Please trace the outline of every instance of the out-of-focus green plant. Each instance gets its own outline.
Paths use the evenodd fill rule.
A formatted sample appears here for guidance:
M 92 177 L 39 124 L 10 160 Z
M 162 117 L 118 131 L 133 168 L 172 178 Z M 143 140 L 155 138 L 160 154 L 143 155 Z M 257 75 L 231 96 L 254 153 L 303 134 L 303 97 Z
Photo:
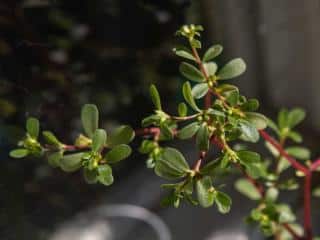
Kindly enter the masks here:
M 302 137 L 294 128 L 306 117 L 303 109 L 283 110 L 279 113 L 277 124 L 257 111 L 259 104 L 258 100 L 242 96 L 237 86 L 225 82 L 246 72 L 246 65 L 241 58 L 235 58 L 220 68 L 214 60 L 224 51 L 222 45 L 213 45 L 200 57 L 201 42 L 199 38 L 203 29 L 197 25 L 185 25 L 176 34 L 186 40 L 187 45 L 174 48 L 174 53 L 185 60 L 179 67 L 181 74 L 187 79 L 182 87 L 182 94 L 185 101 L 177 105 L 177 115 L 166 112 L 162 107 L 160 94 L 154 84 L 150 88 L 150 95 L 155 108 L 155 112 L 142 120 L 142 129 L 134 130 L 129 126 L 121 126 L 108 136 L 105 130 L 98 127 L 99 115 L 96 105 L 86 104 L 82 109 L 81 116 L 84 132 L 78 136 L 73 145 L 63 144 L 52 132 L 44 131 L 39 139 L 39 121 L 33 117 L 27 120 L 25 138 L 19 142 L 19 148 L 11 151 L 10 156 L 16 158 L 45 156 L 51 166 L 58 167 L 67 172 L 73 172 L 82 168 L 85 179 L 88 183 L 101 183 L 108 186 L 113 183 L 112 166 L 131 155 L 129 144 L 136 134 L 144 138 L 138 151 L 148 156 L 147 167 L 153 169 L 160 178 L 175 181 L 161 186 L 171 192 L 161 203 L 178 207 L 184 201 L 206 208 L 215 205 L 220 213 L 226 213 L 231 210 L 232 198 L 214 184 L 219 176 L 218 172 L 230 173 L 234 167 L 245 176 L 235 182 L 236 189 L 257 204 L 248 217 L 248 222 L 257 223 L 266 236 L 273 236 L 277 239 L 313 239 L 311 221 L 311 177 L 320 165 L 320 160 L 311 161 L 309 149 L 298 145 L 287 146 L 288 139 L 300 145 Z M 299 226 L 295 212 L 289 205 L 279 200 L 279 193 L 299 189 L 300 179 L 304 179 L 304 227 Z M 163 142 L 176 140 L 194 139 L 199 156 L 191 166 L 182 154 L 177 148 L 161 146 Z M 233 143 L 238 140 L 254 143 L 259 141 L 261 135 L 265 141 L 266 145 L 275 161 L 262 157 L 256 152 L 237 147 Z M 220 154 L 216 159 L 207 159 L 206 155 L 211 148 L 217 149 Z M 296 171 L 296 177 L 289 178 L 281 174 L 290 167 Z M 275 134 L 275 139 L 263 130 L 269 126 Z M 315 196 L 320 196 L 317 188 L 313 191 Z M 203 103 L 198 101 L 204 99 Z

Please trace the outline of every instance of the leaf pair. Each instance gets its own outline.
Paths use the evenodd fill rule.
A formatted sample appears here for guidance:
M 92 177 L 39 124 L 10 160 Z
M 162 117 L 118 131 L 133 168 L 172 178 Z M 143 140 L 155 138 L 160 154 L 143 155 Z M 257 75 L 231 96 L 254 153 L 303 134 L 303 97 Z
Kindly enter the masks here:
M 231 198 L 226 194 L 222 192 L 218 191 L 213 188 L 211 178 L 207 176 L 196 181 L 196 183 L 197 197 L 200 205 L 205 208 L 210 207 L 211 207 L 215 202 L 220 213 L 228 213 L 230 210 L 232 202 Z

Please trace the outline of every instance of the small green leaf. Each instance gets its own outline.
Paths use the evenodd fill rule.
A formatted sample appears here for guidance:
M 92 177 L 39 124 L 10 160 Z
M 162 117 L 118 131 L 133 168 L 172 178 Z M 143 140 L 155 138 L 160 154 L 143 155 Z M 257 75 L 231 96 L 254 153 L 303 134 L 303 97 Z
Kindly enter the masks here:
M 98 109 L 97 109 L 96 105 L 92 104 L 85 104 L 82 109 L 81 113 L 81 117 L 82 123 L 84 130 L 87 135 L 87 136 L 91 138 L 98 127 L 99 115 Z
M 155 141 L 147 140 L 143 140 L 140 146 L 139 151 L 139 152 L 143 154 L 147 154 L 151 152 L 157 147 L 157 143 Z
M 202 124 L 197 132 L 196 139 L 196 144 L 199 150 L 202 151 L 208 151 L 209 147 L 209 143 L 210 139 L 208 126 L 206 124 Z
M 203 65 L 209 77 L 214 76 L 215 76 L 216 72 L 218 67 L 216 63 L 212 62 L 208 62 L 210 63 L 204 63 Z
M 320 197 L 320 187 L 315 187 L 317 188 L 313 189 L 312 194 L 314 197 Z
M 256 99 L 250 99 L 242 105 L 241 108 L 243 111 L 247 111 L 249 112 L 256 111 L 259 107 L 259 101 Z
M 150 87 L 150 94 L 152 101 L 155 106 L 155 107 L 157 110 L 161 110 L 162 109 L 161 105 L 161 101 L 159 93 L 155 85 L 152 84 Z
M 185 62 L 182 62 L 180 65 L 179 69 L 182 75 L 188 79 L 197 82 L 204 82 L 205 80 L 205 79 L 201 72 L 197 68 L 190 64 Z
M 296 146 L 292 146 L 285 149 L 288 154 L 298 159 L 303 160 L 309 160 L 311 156 L 311 154 L 310 150 L 304 147 Z
M 279 222 L 282 223 L 291 223 L 295 221 L 296 221 L 296 217 L 289 205 L 285 204 L 277 204 L 276 207 L 278 213 L 279 211 Z
M 97 181 L 98 173 L 96 169 L 92 170 L 87 169 L 89 168 L 84 168 L 83 170 L 83 174 L 86 182 L 89 184 L 93 184 L 97 183 Z
M 202 207 L 207 208 L 213 205 L 214 201 L 214 194 L 212 185 L 211 178 L 207 176 L 208 177 L 204 177 L 196 181 L 197 198 L 199 202 L 199 203 Z
M 219 170 L 220 170 L 219 166 L 220 168 L 220 163 L 219 159 L 218 159 L 211 161 L 205 165 L 205 166 L 200 169 L 200 173 L 205 176 L 205 175 L 210 176 L 217 176 Z
M 167 140 L 169 140 L 173 139 L 173 132 L 169 126 L 167 122 L 163 122 L 160 124 L 161 136 L 162 137 Z
M 233 90 L 231 91 L 225 92 L 224 94 L 226 98 L 226 101 L 232 106 L 236 106 L 238 104 L 239 98 L 239 91 L 237 90 Z
M 223 50 L 223 47 L 220 45 L 214 45 L 208 49 L 205 53 L 202 60 L 204 61 L 202 62 L 207 62 L 213 59 L 221 54 Z
M 39 135 L 39 128 L 40 130 L 39 124 L 40 126 L 38 119 L 31 117 L 29 119 L 28 117 L 26 124 L 26 128 L 27 132 L 32 138 L 37 139 Z
M 195 57 L 194 57 L 190 51 L 190 50 L 185 47 L 183 47 L 179 46 L 179 47 L 173 49 L 173 50 L 176 55 L 181 57 L 184 58 L 191 60 L 196 61 Z
M 229 62 L 219 71 L 218 75 L 218 79 L 224 80 L 234 78 L 240 75 L 245 72 L 246 68 L 246 64 L 245 63 L 241 58 L 236 58 L 238 59 L 234 59 Z
M 253 124 L 256 128 L 256 129 L 261 130 L 266 128 L 267 126 L 267 122 L 268 122 L 267 118 L 263 115 L 259 113 L 253 112 L 245 112 L 247 120 Z
M 274 121 L 268 118 L 266 118 L 267 120 L 267 126 L 269 127 L 279 135 L 280 133 L 280 131 L 278 127 Z
M 126 158 L 130 155 L 132 151 L 130 147 L 130 146 L 123 144 L 119 145 L 118 145 L 111 149 L 105 156 L 106 161 L 109 163 L 115 163 L 120 161 Z
M 291 128 L 295 127 L 297 125 L 305 119 L 306 114 L 304 110 L 300 108 L 296 108 L 292 110 L 288 113 L 288 126 Z
M 236 153 L 239 158 L 241 162 L 242 163 L 244 164 L 255 163 L 259 162 L 261 159 L 260 155 L 258 153 L 250 151 L 244 150 L 239 150 L 241 151 L 237 151 Z
M 278 124 L 280 129 L 282 129 L 288 127 L 289 127 L 288 120 L 288 115 L 289 113 L 287 109 L 281 109 L 279 113 L 278 114 Z
M 279 191 L 278 189 L 274 187 L 270 187 L 266 192 L 265 197 L 267 201 L 271 202 L 275 202 L 277 199 L 279 195 Z
M 102 165 L 101 164 L 98 168 L 98 181 L 104 185 L 108 186 L 112 184 L 114 180 L 112 173 L 112 170 L 110 166 L 106 164 Z
M 222 192 L 218 191 L 217 191 L 215 195 L 215 201 L 217 205 L 219 212 L 224 214 L 229 212 L 231 208 L 232 202 L 231 198 L 226 194 Z
M 191 87 L 189 82 L 185 82 L 183 86 L 183 95 L 186 101 L 190 106 L 194 110 L 198 112 L 202 112 L 201 111 L 196 104 L 194 99 L 192 95 L 192 92 Z
M 58 151 L 56 152 L 55 152 L 48 154 L 48 162 L 51 167 L 59 167 L 60 165 L 60 160 L 62 159 L 63 155 L 63 151 Z
M 26 149 L 15 149 L 13 150 L 9 153 L 10 157 L 15 158 L 21 158 L 26 157 L 29 153 L 30 152 Z
M 185 103 L 180 103 L 178 106 L 178 113 L 180 117 L 185 117 L 187 115 L 188 111 L 187 107 Z
M 259 192 L 255 186 L 251 182 L 246 179 L 242 178 L 244 179 L 241 179 L 237 180 L 235 184 L 235 188 L 241 193 L 247 197 L 252 200 L 257 200 L 261 199 L 261 196 Z
M 197 99 L 199 99 L 205 96 L 207 93 L 209 89 L 208 84 L 206 83 L 199 83 L 201 84 L 196 84 L 192 89 L 192 96 Z
M 84 153 L 76 153 L 72 154 L 64 155 L 63 157 L 60 161 L 60 165 L 61 169 L 67 172 L 73 172 L 77 170 L 81 167 L 82 157 Z
M 62 144 L 52 132 L 48 131 L 43 131 L 42 134 L 47 143 L 55 146 L 59 146 L 58 147 L 62 145 Z
M 97 129 L 94 134 L 93 136 L 92 143 L 92 149 L 94 152 L 98 152 L 104 147 L 106 143 L 107 137 L 106 131 L 103 129 Z
M 115 129 L 110 135 L 107 140 L 107 144 L 109 147 L 113 147 L 117 145 L 123 144 L 127 144 L 131 142 L 134 138 L 135 137 L 135 133 L 133 129 L 130 126 L 124 125 Z
M 224 154 L 221 160 L 220 165 L 221 169 L 225 169 L 228 165 L 230 161 L 230 158 L 229 154 L 225 153 L 227 154 Z
M 199 128 L 199 124 L 197 122 L 193 122 L 195 123 L 192 123 L 186 126 L 179 131 L 178 130 L 177 137 L 180 139 L 188 139 L 194 136 L 198 130 Z
M 201 47 L 201 42 L 198 40 L 194 38 L 190 41 L 192 47 L 200 49 Z
M 241 138 L 246 141 L 251 142 L 257 142 L 259 139 L 259 133 L 255 126 L 251 123 L 247 121 L 241 121 L 239 124 L 240 132 L 241 130 L 242 134 Z
M 171 180 L 178 179 L 185 176 L 188 170 L 189 170 L 189 166 L 186 161 L 183 155 L 177 150 L 173 148 L 165 148 L 159 159 L 157 159 L 155 167 L 155 172 L 158 176 Z
M 301 143 L 303 140 L 302 136 L 298 133 L 299 132 L 293 131 L 292 130 L 288 133 L 287 137 L 291 139 L 292 140 L 297 143 Z

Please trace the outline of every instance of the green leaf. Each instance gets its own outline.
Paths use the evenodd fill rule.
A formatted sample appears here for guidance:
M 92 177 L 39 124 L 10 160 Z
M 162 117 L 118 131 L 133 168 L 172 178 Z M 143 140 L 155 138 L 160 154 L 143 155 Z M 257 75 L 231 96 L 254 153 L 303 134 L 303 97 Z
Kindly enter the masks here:
M 266 118 L 267 120 L 267 126 L 269 127 L 279 135 L 280 133 L 280 131 L 278 127 L 274 121 L 268 118 Z
M 279 211 L 279 222 L 282 223 L 291 223 L 295 221 L 296 221 L 296 217 L 292 210 L 291 209 L 289 205 L 285 204 L 277 204 L 276 207 L 278 213 Z
M 76 153 L 72 154 L 64 155 L 63 157 L 60 161 L 60 165 L 61 169 L 67 172 L 73 172 L 77 170 L 81 167 L 82 157 L 84 153 Z
M 200 49 L 201 47 L 201 42 L 198 40 L 194 38 L 190 41 L 192 47 Z
M 213 205 L 214 201 L 214 194 L 212 185 L 211 178 L 207 176 L 208 177 L 204 177 L 196 181 L 197 198 L 199 202 L 199 203 L 202 207 L 207 208 Z
M 178 130 L 177 137 L 180 139 L 188 139 L 194 136 L 199 129 L 199 124 L 197 122 L 193 122 L 195 123 L 192 123 L 186 126 L 179 131 Z
M 233 90 L 231 91 L 225 92 L 224 94 L 226 98 L 226 101 L 232 106 L 236 106 L 238 104 L 239 98 L 239 94 L 238 90 Z
M 189 82 L 185 82 L 183 86 L 183 95 L 186 101 L 190 106 L 194 110 L 198 112 L 202 112 L 201 111 L 196 104 L 194 99 L 192 95 L 192 92 L 191 87 Z
M 239 123 L 239 127 L 242 134 L 241 138 L 246 141 L 251 142 L 257 142 L 259 139 L 259 133 L 255 126 L 251 123 L 247 121 L 242 121 L 240 122 Z
M 147 154 L 151 152 L 157 147 L 157 143 L 155 141 L 147 140 L 143 140 L 140 146 L 139 151 L 139 152 L 143 154 Z
M 224 169 L 227 167 L 230 161 L 230 157 L 229 154 L 225 153 L 227 154 L 224 154 L 221 160 L 220 165 L 221 168 Z
M 212 62 L 208 62 L 210 63 L 204 63 L 203 65 L 209 77 L 214 76 L 215 76 L 216 72 L 218 67 L 216 63 Z
M 51 167 L 59 167 L 60 165 L 60 160 L 62 159 L 63 155 L 63 151 L 58 151 L 56 152 L 55 152 L 48 154 L 48 162 Z
M 187 107 L 185 103 L 180 103 L 178 106 L 178 113 L 180 117 L 185 117 L 187 115 L 188 111 Z
M 11 151 L 10 151 L 9 155 L 11 156 L 9 157 L 16 158 L 21 158 L 26 157 L 29 153 L 30 152 L 26 149 L 15 149 Z
M 248 112 L 256 111 L 259 107 L 259 101 L 256 99 L 250 99 L 242 105 L 241 108 L 244 111 L 250 111 Z
M 81 117 L 82 123 L 84 130 L 87 135 L 87 136 L 91 138 L 98 127 L 99 115 L 98 109 L 97 109 L 96 105 L 92 104 L 85 104 L 82 109 L 81 113 Z
M 245 72 L 246 68 L 246 64 L 245 63 L 241 58 L 236 58 L 238 59 L 234 59 L 229 62 L 219 71 L 218 75 L 218 79 L 224 80 L 234 78 L 240 75 Z
M 263 115 L 259 113 L 253 112 L 245 112 L 247 120 L 253 124 L 256 128 L 256 129 L 261 130 L 266 128 L 267 126 L 267 118 Z
M 315 187 L 317 188 L 313 189 L 312 194 L 314 197 L 320 197 L 320 187 Z
M 98 152 L 104 147 L 106 143 L 107 137 L 106 131 L 103 129 L 97 129 L 94 134 L 93 136 L 92 143 L 92 149 L 94 152 Z
M 196 84 L 192 89 L 192 96 L 197 99 L 199 99 L 205 96 L 207 93 L 209 89 L 208 84 L 206 83 L 199 83 L 201 84 Z
M 130 147 L 130 146 L 123 144 L 119 145 L 118 145 L 111 149 L 105 156 L 106 161 L 109 163 L 115 163 L 120 161 L 126 158 L 130 155 L 132 151 Z
M 196 144 L 199 150 L 202 151 L 208 151 L 209 147 L 209 141 L 210 139 L 208 126 L 206 124 L 202 124 L 197 132 L 196 139 Z
M 275 202 L 277 199 L 279 195 L 279 191 L 278 189 L 274 187 L 270 187 L 266 192 L 265 197 L 267 201 L 271 202 Z
M 219 212 L 224 214 L 229 212 L 231 208 L 232 202 L 231 198 L 226 194 L 222 192 L 218 191 L 217 191 L 215 195 L 215 201 L 217 205 Z
M 259 192 L 256 187 L 255 187 L 253 183 L 252 183 L 246 179 L 242 178 L 244 179 L 241 179 L 237 180 L 235 184 L 235 188 L 241 193 L 247 197 L 252 200 L 260 200 L 261 198 L 261 196 Z
M 161 101 L 159 93 L 155 85 L 152 84 L 150 87 L 150 94 L 152 101 L 155 106 L 155 107 L 157 110 L 161 110 L 162 109 L 161 105 Z
M 146 127 L 149 126 L 153 124 L 155 125 L 159 122 L 160 122 L 161 117 L 157 114 L 152 114 L 154 115 L 151 115 L 143 119 L 141 123 L 142 127 Z
M 52 132 L 48 131 L 43 131 L 42 134 L 47 143 L 52 145 L 56 146 L 60 147 L 59 146 L 63 145 L 56 137 Z
M 89 168 L 84 168 L 83 170 L 83 174 L 86 182 L 89 184 L 93 184 L 97 183 L 97 181 L 98 173 L 96 169 L 92 170 L 87 169 Z
M 311 156 L 311 154 L 310 150 L 304 147 L 296 146 L 292 146 L 285 149 L 288 154 L 298 159 L 303 160 L 309 160 Z
M 182 62 L 180 65 L 179 69 L 182 75 L 188 79 L 197 82 L 204 82 L 205 80 L 205 79 L 201 72 L 197 68 L 190 64 L 185 62 Z
M 98 181 L 104 185 L 108 186 L 112 184 L 114 180 L 112 173 L 112 170 L 110 166 L 106 164 L 102 165 L 101 164 L 98 168 Z
M 223 50 L 223 47 L 220 45 L 214 45 L 210 47 L 205 53 L 202 60 L 203 62 L 207 62 L 213 59 L 221 54 Z
M 30 117 L 29 119 L 28 117 L 26 124 L 26 128 L 27 132 L 32 138 L 37 139 L 39 135 L 39 129 L 40 129 L 39 125 L 40 125 L 38 120 L 36 118 Z
M 167 140 L 169 140 L 173 139 L 173 132 L 169 126 L 167 122 L 163 122 L 160 124 L 161 136 L 162 137 Z
M 133 129 L 130 126 L 124 125 L 115 129 L 110 135 L 107 140 L 107 144 L 109 147 L 113 147 L 122 144 L 127 144 L 131 142 L 134 138 L 135 137 L 135 133 Z
M 173 148 L 165 148 L 163 152 L 160 156 L 159 159 L 157 159 L 155 167 L 155 172 L 158 176 L 171 180 L 178 179 L 185 176 L 188 170 L 189 170 L 189 166 L 186 161 L 183 155 L 177 150 Z
M 297 125 L 305 119 L 306 114 L 304 110 L 300 108 L 296 108 L 292 110 L 288 113 L 288 126 L 291 128 L 295 127 Z
M 260 155 L 258 153 L 250 151 L 244 150 L 239 150 L 241 151 L 237 151 L 236 153 L 239 158 L 241 162 L 242 163 L 244 164 L 255 163 L 259 162 L 261 159 Z
M 302 136 L 298 133 L 299 132 L 293 131 L 292 130 L 288 133 L 287 137 L 291 139 L 292 140 L 297 143 L 301 143 L 303 140 Z
M 179 46 L 179 47 L 173 49 L 173 50 L 176 55 L 181 57 L 184 58 L 191 60 L 196 61 L 195 57 L 194 57 L 190 51 L 190 50 L 185 47 L 183 47 Z
M 200 173 L 205 176 L 205 175 L 210 176 L 217 176 L 219 170 L 220 170 L 219 166 L 220 168 L 220 163 L 219 159 L 218 159 L 211 161 L 205 165 L 205 166 L 200 169 Z
M 287 109 L 281 109 L 278 115 L 278 124 L 280 129 L 282 129 L 288 127 L 289 127 L 288 120 L 288 114 L 289 114 Z

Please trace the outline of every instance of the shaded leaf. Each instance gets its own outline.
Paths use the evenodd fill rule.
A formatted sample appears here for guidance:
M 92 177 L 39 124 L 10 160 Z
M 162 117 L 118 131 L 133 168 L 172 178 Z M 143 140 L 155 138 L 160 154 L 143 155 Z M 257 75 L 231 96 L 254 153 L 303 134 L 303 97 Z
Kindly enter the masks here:
M 112 170 L 110 166 L 106 164 L 102 165 L 101 164 L 98 168 L 98 178 L 97 176 L 98 181 L 104 185 L 108 186 L 112 184 L 114 180 L 112 173 Z
M 107 137 L 106 131 L 103 129 L 97 129 L 94 134 L 92 140 L 92 149 L 94 152 L 98 152 L 104 147 L 106 143 Z
M 16 158 L 21 158 L 26 157 L 29 153 L 30 152 L 26 149 L 15 149 L 11 151 L 10 151 L 9 155 L 11 156 L 9 157 Z
M 39 135 L 39 128 L 40 130 L 39 124 L 40 126 L 38 119 L 31 117 L 29 119 L 28 117 L 26 124 L 26 128 L 27 132 L 32 138 L 37 139 Z
M 204 82 L 205 80 L 205 79 L 201 72 L 197 68 L 190 64 L 185 62 L 182 62 L 180 65 L 179 69 L 182 75 L 188 79 L 197 82 Z
M 197 99 L 199 99 L 205 96 L 207 93 L 209 89 L 208 84 L 206 83 L 199 83 L 201 84 L 197 84 L 193 87 L 191 93 L 192 91 L 192 96 Z
M 81 117 L 82 123 L 84 130 L 87 135 L 87 136 L 91 138 L 98 127 L 99 115 L 98 109 L 97 109 L 96 105 L 92 104 L 85 104 L 82 109 L 81 113 Z
M 72 154 L 64 155 L 62 159 L 60 161 L 60 165 L 61 169 L 67 172 L 72 172 L 77 170 L 81 167 L 82 157 L 84 153 L 76 153 Z
M 157 110 L 161 110 L 162 109 L 161 105 L 161 101 L 159 93 L 155 85 L 152 84 L 150 87 L 150 94 L 152 101 L 155 106 L 155 107 Z
M 259 192 L 255 186 L 251 182 L 246 179 L 242 178 L 244 179 L 241 179 L 237 180 L 235 184 L 235 188 L 241 193 L 247 197 L 252 200 L 257 200 L 261 199 L 261 196 Z
M 106 154 L 104 158 L 105 158 L 108 163 L 115 163 L 120 161 L 126 158 L 130 155 L 132 151 L 130 147 L 130 146 L 123 144 L 119 145 L 118 145 L 113 148 Z
M 191 87 L 189 82 L 185 82 L 183 86 L 183 94 L 184 98 L 186 101 L 190 106 L 194 110 L 198 112 L 202 112 L 201 111 L 196 104 L 194 98 L 193 99 Z
M 214 202 L 214 191 L 213 193 L 211 178 L 209 177 L 204 177 L 196 181 L 197 198 L 199 202 L 200 205 L 205 208 L 212 206 Z

